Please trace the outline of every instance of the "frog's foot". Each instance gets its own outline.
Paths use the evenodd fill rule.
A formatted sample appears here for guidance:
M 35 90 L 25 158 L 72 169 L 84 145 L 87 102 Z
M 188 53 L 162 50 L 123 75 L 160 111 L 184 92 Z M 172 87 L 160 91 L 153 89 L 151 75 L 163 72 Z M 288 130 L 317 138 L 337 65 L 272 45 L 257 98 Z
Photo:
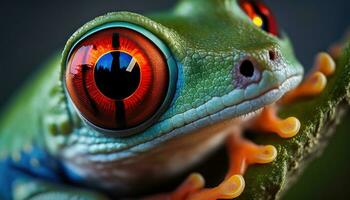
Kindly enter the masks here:
M 287 104 L 292 102 L 300 98 L 316 96 L 322 92 L 326 86 L 327 82 L 327 76 L 331 76 L 334 72 L 336 66 L 334 61 L 330 55 L 326 53 L 319 53 L 316 58 L 314 67 L 311 71 L 310 75 L 308 75 L 302 83 L 295 89 L 289 92 L 282 98 L 281 103 L 283 104 Z
M 255 164 L 266 164 L 271 162 L 275 159 L 277 155 L 277 151 L 275 147 L 271 145 L 257 145 L 243 138 L 239 135 L 233 134 L 228 139 L 227 143 L 229 159 L 229 170 L 226 176 L 226 180 L 233 176 L 237 174 L 243 175 L 249 166 Z
M 206 200 L 227 199 L 232 199 L 238 197 L 243 191 L 245 186 L 245 182 L 242 176 L 240 175 L 234 175 L 226 179 L 220 184 L 216 187 L 212 188 L 205 188 L 188 194 L 186 198 L 182 198 L 181 200 Z
M 186 200 L 189 195 L 198 191 L 204 187 L 205 181 L 201 174 L 195 173 L 193 173 L 174 191 L 170 193 L 159 194 L 144 198 L 142 199 L 145 200 Z
M 164 194 L 160 194 L 142 199 L 145 200 L 204 200 L 227 199 L 232 199 L 237 197 L 243 192 L 245 184 L 243 177 L 240 175 L 235 175 L 228 178 L 224 180 L 221 184 L 216 187 L 212 188 L 204 188 L 204 178 L 200 174 L 194 173 L 189 176 L 174 192 Z
M 245 186 L 245 182 L 243 176 L 245 172 L 249 165 L 258 164 L 263 164 L 272 162 L 276 157 L 277 151 L 274 147 L 270 145 L 264 146 L 259 146 L 240 137 L 240 134 L 234 133 L 228 138 L 227 143 L 228 152 L 229 160 L 229 169 L 227 173 L 226 178 L 217 187 L 200 189 L 192 193 L 188 194 L 186 200 L 203 200 L 226 199 L 233 199 L 239 196 L 243 191 Z
M 282 119 L 277 115 L 278 109 L 277 105 L 273 104 L 274 105 L 267 106 L 264 108 L 260 115 L 255 118 L 250 128 L 258 132 L 262 132 L 275 133 L 279 135 L 280 137 L 285 138 L 290 138 L 294 136 L 299 132 L 301 124 L 299 120 L 297 118 L 293 117 L 289 117 L 285 119 Z
M 233 199 L 239 196 L 243 191 L 245 187 L 245 182 L 243 176 L 249 165 L 270 163 L 277 157 L 277 149 L 273 145 L 260 146 L 253 143 L 240 137 L 240 134 L 234 133 L 229 137 L 227 142 L 229 161 L 229 169 L 225 179 L 217 186 L 213 188 L 204 188 L 204 180 L 202 176 L 198 174 L 191 174 L 173 193 L 162 194 L 146 198 L 143 200 L 204 200 L 227 199 Z

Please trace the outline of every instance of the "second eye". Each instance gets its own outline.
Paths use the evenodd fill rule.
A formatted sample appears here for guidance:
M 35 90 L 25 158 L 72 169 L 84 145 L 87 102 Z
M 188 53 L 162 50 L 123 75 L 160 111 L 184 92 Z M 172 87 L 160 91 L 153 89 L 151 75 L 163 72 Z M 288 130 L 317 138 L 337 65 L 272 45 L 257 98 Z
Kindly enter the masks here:
M 255 0 L 240 0 L 239 2 L 240 6 L 242 9 L 248 16 L 256 26 L 260 28 L 273 35 L 278 36 L 279 34 L 276 20 L 271 11 L 266 5 L 261 2 L 263 1 Z

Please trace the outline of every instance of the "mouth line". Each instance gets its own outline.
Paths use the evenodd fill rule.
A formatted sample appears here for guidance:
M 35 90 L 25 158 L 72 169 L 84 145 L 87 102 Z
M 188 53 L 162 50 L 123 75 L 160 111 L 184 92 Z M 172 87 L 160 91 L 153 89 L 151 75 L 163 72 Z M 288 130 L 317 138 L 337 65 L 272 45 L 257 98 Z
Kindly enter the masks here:
M 228 106 L 224 106 L 224 108 L 218 109 L 214 112 L 210 113 L 206 112 L 206 114 L 200 117 L 196 114 L 195 119 L 190 121 L 187 123 L 173 126 L 176 121 L 176 119 L 169 119 L 169 121 L 162 121 L 167 126 L 172 126 L 168 131 L 162 124 L 158 125 L 157 130 L 160 131 L 156 137 L 150 137 L 145 141 L 145 135 L 127 144 L 125 141 L 110 141 L 102 145 L 107 146 L 111 146 L 107 152 L 95 151 L 101 145 L 87 144 L 71 145 L 67 150 L 67 158 L 76 155 L 85 154 L 91 162 L 110 162 L 122 159 L 133 157 L 138 155 L 142 152 L 146 152 L 163 143 L 170 140 L 175 137 L 185 136 L 194 132 L 194 131 L 202 129 L 232 119 L 239 119 L 244 120 L 254 116 L 262 108 L 277 101 L 279 99 L 288 91 L 296 87 L 302 79 L 302 74 L 296 74 L 285 79 L 281 83 L 270 88 L 251 98 L 246 98 Z M 80 150 L 85 149 L 90 153 L 86 154 Z M 211 104 L 215 104 L 214 100 Z
M 243 100 L 232 106 L 225 107 L 225 108 L 220 110 L 213 114 L 208 115 L 200 118 L 187 124 L 182 127 L 173 129 L 173 130 L 163 134 L 163 135 L 159 137 L 154 139 L 155 140 L 170 133 L 183 128 L 183 127 L 192 125 L 193 124 L 204 119 L 212 116 L 222 112 L 228 109 L 233 109 L 231 108 L 237 107 L 245 103 L 251 102 L 272 94 L 273 91 L 278 90 L 284 87 L 289 84 L 295 79 L 297 79 L 301 77 L 301 75 L 293 75 L 283 81 L 280 85 L 280 86 L 275 87 L 271 87 L 271 88 L 263 92 L 257 96 L 253 98 L 250 98 Z M 257 111 L 261 108 L 267 105 L 274 103 L 284 95 L 286 91 L 282 90 L 280 95 L 278 95 L 278 98 L 274 98 L 273 100 L 267 102 L 255 109 L 253 109 L 249 112 L 245 113 L 242 113 L 238 116 L 233 116 L 227 118 L 231 118 L 244 117 L 244 116 L 250 114 L 248 113 L 253 113 Z M 224 119 L 220 120 L 216 120 L 213 124 L 218 123 Z M 131 149 L 139 145 L 134 145 L 136 146 L 129 148 Z M 183 133 L 185 135 L 187 131 Z M 153 141 L 148 141 L 151 142 Z M 141 145 L 143 144 L 138 144 Z
M 280 85 L 276 87 L 272 87 L 253 98 L 246 99 L 234 105 L 226 107 L 220 110 L 213 114 L 207 115 L 184 125 L 180 127 L 164 133 L 159 136 L 147 141 L 143 143 L 136 144 L 119 150 L 115 149 L 115 151 L 107 154 L 103 153 L 94 154 L 89 156 L 91 160 L 94 160 L 94 157 L 98 158 L 100 156 L 104 155 L 108 157 L 114 159 L 107 159 L 113 161 L 130 157 L 137 155 L 142 152 L 150 151 L 153 147 L 165 142 L 175 137 L 185 135 L 197 130 L 214 125 L 223 121 L 242 117 L 243 120 L 254 116 L 259 110 L 265 106 L 275 102 L 279 99 L 289 90 L 295 87 L 301 80 L 302 75 L 296 74 L 284 80 Z

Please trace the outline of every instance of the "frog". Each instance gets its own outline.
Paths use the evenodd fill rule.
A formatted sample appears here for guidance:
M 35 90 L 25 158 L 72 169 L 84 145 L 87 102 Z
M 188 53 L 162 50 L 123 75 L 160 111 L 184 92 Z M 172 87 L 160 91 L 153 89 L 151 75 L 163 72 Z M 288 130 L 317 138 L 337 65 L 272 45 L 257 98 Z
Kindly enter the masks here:
M 29 80 L 3 113 L 0 124 L 0 199 L 116 199 L 120 198 L 191 200 L 233 199 L 239 197 L 245 189 L 244 173 L 249 166 L 272 163 L 278 155 L 274 145 L 255 144 L 244 137 L 244 130 L 254 130 L 265 133 L 274 133 L 278 137 L 287 139 L 296 136 L 301 125 L 298 119 L 292 116 L 284 119 L 277 116 L 279 104 L 287 104 L 302 96 L 314 96 L 322 92 L 326 84 L 327 76 L 333 74 L 335 63 L 327 53 L 321 53 L 317 58 L 317 65 L 303 81 L 304 69 L 294 54 L 292 45 L 287 35 L 279 29 L 272 12 L 261 0 L 181 0 L 170 10 L 147 15 L 124 11 L 112 12 L 96 18 L 79 28 L 67 42 L 62 54 L 57 54 L 46 63 L 38 74 Z M 148 194 L 152 188 L 161 186 L 182 175 L 225 144 L 227 148 L 228 170 L 222 182 L 215 187 L 210 188 L 205 186 L 205 177 L 196 172 L 187 174 L 187 178 L 171 191 Z

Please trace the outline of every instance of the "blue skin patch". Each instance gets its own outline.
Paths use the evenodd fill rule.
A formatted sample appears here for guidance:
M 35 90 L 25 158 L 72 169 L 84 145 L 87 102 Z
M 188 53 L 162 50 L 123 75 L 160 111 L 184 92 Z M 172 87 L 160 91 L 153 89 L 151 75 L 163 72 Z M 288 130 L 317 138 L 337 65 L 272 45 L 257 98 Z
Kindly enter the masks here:
M 30 151 L 22 151 L 15 155 L 11 157 L 7 157 L 0 161 L 0 172 L 1 176 L 0 183 L 0 199 L 9 200 L 13 198 L 13 188 L 12 187 L 14 182 L 21 179 L 39 179 L 44 181 L 46 180 L 53 183 L 58 183 L 63 182 L 63 178 L 59 172 L 61 167 L 59 162 L 48 154 L 44 149 L 35 146 L 30 149 Z

